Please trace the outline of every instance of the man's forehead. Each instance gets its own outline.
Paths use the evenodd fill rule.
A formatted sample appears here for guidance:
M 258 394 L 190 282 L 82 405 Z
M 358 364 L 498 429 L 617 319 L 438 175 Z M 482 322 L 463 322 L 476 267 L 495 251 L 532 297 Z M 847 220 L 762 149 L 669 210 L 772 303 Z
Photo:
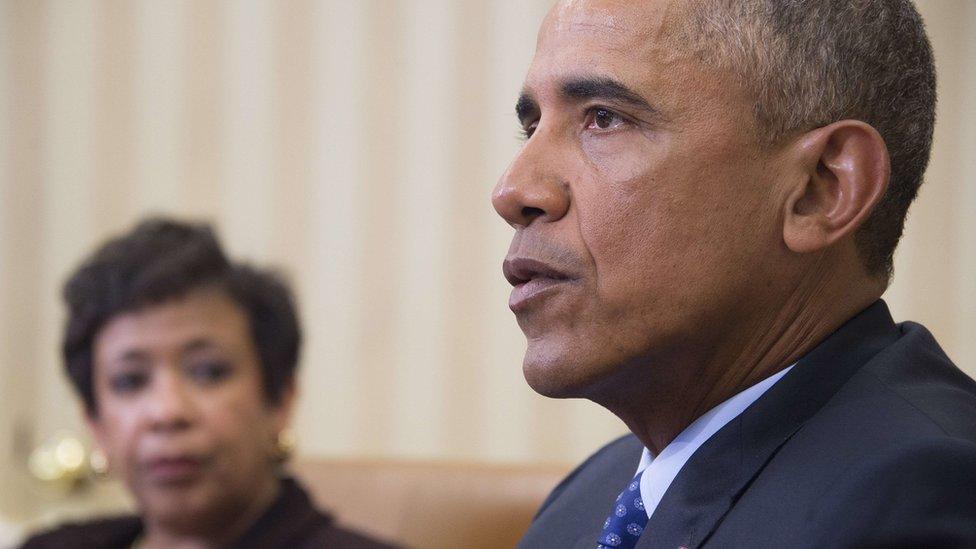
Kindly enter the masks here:
M 541 27 L 538 39 L 540 47 L 544 41 L 570 34 L 604 32 L 614 33 L 647 39 L 666 35 L 671 28 L 685 17 L 687 1 L 673 0 L 560 0 L 549 12 Z
M 711 0 L 563 0 L 552 8 L 540 31 L 536 54 L 525 80 L 516 108 L 521 120 L 533 118 L 535 113 L 554 101 L 576 103 L 583 97 L 619 98 L 632 95 L 648 105 L 658 119 L 680 124 L 705 124 L 710 118 L 741 109 L 742 116 L 751 116 L 752 97 L 747 89 L 739 85 L 728 69 L 704 61 L 699 49 L 708 45 L 695 37 L 692 32 L 699 23 L 699 8 Z M 579 93 L 579 83 L 585 84 L 587 93 Z M 626 95 L 609 88 L 624 89 Z M 622 101 L 632 105 L 639 101 Z
M 676 75 L 677 64 L 684 64 L 688 51 L 675 43 L 676 29 L 682 28 L 688 0 L 562 0 L 551 9 L 540 29 L 535 57 L 526 79 L 524 89 L 528 96 L 540 95 L 545 89 L 556 91 L 565 80 L 580 77 L 611 78 L 637 91 L 649 81 L 656 80 L 655 75 Z
M 633 80 L 641 70 L 667 70 L 669 66 L 687 56 L 688 50 L 680 44 L 686 28 L 688 0 L 563 0 L 553 7 L 540 28 L 532 71 L 553 72 L 605 71 L 628 73 L 624 80 Z

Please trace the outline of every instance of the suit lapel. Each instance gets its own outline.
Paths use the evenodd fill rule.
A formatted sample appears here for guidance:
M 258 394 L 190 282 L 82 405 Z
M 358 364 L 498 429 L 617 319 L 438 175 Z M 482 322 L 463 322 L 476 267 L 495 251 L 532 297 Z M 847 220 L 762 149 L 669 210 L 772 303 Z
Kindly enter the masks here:
M 868 360 L 897 339 L 898 333 L 885 304 L 879 300 L 844 325 L 798 362 L 792 370 L 739 416 L 713 435 L 687 462 L 666 492 L 638 544 L 638 549 L 696 547 L 706 542 L 735 503 L 778 451 L 840 388 Z

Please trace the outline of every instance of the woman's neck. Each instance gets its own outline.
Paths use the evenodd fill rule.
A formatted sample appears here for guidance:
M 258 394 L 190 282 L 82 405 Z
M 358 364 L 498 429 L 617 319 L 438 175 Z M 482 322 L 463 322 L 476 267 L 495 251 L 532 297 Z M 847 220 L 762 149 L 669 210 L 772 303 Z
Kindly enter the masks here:
M 278 496 L 280 489 L 280 483 L 277 477 L 272 476 L 239 505 L 225 511 L 217 511 L 200 516 L 200 521 L 189 524 L 182 521 L 179 528 L 170 520 L 155 520 L 150 516 L 144 516 L 145 529 L 141 542 L 135 546 L 139 549 L 208 549 L 227 546 L 245 533 L 272 504 Z

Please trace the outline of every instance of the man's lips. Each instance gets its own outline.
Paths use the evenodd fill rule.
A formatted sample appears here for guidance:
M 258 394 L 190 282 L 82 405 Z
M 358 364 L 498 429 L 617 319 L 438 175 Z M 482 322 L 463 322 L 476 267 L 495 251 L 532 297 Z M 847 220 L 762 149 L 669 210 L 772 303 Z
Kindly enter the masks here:
M 509 307 L 513 312 L 517 312 L 525 307 L 531 300 L 564 283 L 571 281 L 575 278 L 563 270 L 549 263 L 536 259 L 524 257 L 508 257 L 503 264 L 503 273 L 508 282 L 514 286 L 509 301 Z

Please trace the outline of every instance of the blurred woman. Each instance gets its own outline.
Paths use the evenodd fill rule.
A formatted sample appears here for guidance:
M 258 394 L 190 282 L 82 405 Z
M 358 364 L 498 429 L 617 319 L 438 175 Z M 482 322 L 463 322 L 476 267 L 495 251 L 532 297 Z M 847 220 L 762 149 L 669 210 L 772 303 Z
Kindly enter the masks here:
M 287 452 L 283 439 L 294 407 L 296 371 L 301 335 L 291 293 L 275 274 L 229 261 L 209 227 L 158 219 L 143 222 L 130 233 L 104 244 L 70 278 L 63 293 L 69 312 L 62 351 L 70 381 L 83 400 L 88 427 L 107 458 L 110 472 L 123 480 L 135 498 L 139 515 L 66 526 L 28 540 L 25 547 L 119 548 L 294 547 L 380 548 L 388 546 L 336 526 L 328 516 L 316 510 L 299 484 L 279 471 Z

